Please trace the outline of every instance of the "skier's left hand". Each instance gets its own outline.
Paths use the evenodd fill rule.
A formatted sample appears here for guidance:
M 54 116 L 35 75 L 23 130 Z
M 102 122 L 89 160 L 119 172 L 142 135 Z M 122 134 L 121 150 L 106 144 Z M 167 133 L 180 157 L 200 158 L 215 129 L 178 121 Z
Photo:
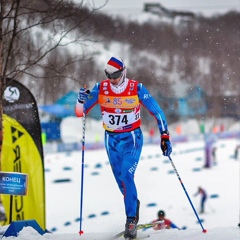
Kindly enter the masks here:
M 170 140 L 169 133 L 168 131 L 164 131 L 161 136 L 161 141 L 160 146 L 162 150 L 164 156 L 170 156 L 170 155 L 172 152 L 172 148 Z

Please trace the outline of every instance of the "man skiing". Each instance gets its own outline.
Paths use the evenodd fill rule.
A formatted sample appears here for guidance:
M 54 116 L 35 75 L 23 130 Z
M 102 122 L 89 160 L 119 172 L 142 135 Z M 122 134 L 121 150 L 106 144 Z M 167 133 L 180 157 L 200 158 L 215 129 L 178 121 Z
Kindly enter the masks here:
M 81 117 L 89 112 L 96 104 L 100 105 L 102 114 L 103 126 L 105 130 L 105 146 L 115 179 L 121 192 L 124 197 L 126 220 L 124 237 L 127 239 L 134 239 L 137 235 L 137 231 L 136 227 L 139 219 L 139 212 L 140 202 L 138 199 L 137 191 L 134 180 L 134 176 L 141 154 L 143 143 L 143 137 L 141 129 L 140 103 L 147 108 L 150 114 L 154 116 L 157 122 L 161 137 L 161 147 L 164 156 L 169 156 L 172 151 L 166 119 L 162 110 L 143 84 L 137 81 L 126 78 L 126 66 L 121 58 L 111 57 L 107 63 L 105 70 L 107 79 L 95 84 L 91 92 L 85 88 L 80 89 L 75 109 L 76 116 Z
M 152 221 L 153 222 L 150 222 L 154 224 L 153 229 L 155 230 L 159 230 L 166 229 L 175 228 L 179 229 L 176 225 L 169 220 L 170 219 L 165 218 L 165 212 L 163 210 L 159 210 L 157 215 L 158 217 L 157 219 Z
M 199 194 L 201 195 L 201 196 L 200 209 L 201 207 L 200 213 L 204 213 L 205 209 L 205 203 L 207 199 L 207 194 L 206 189 L 205 191 L 202 187 L 198 187 L 198 191 L 193 195 L 196 196 Z

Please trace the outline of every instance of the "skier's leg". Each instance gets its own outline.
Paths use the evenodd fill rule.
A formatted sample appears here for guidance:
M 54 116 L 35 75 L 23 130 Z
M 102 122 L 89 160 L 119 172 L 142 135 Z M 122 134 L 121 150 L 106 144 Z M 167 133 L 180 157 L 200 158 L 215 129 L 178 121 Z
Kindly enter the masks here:
M 111 164 L 112 171 L 119 188 L 122 194 L 124 195 L 124 190 L 123 183 L 121 179 L 121 175 L 122 161 L 123 161 L 122 156 L 123 155 L 118 152 L 118 144 L 119 142 L 118 135 L 113 133 L 105 132 L 105 147 L 108 155 L 110 166 Z
M 206 197 L 203 197 L 202 199 L 201 210 L 203 214 L 205 210 L 205 205 Z
M 201 202 L 201 213 L 204 213 L 204 203 L 205 199 L 206 198 L 202 197 Z
M 143 142 L 143 138 L 142 134 L 141 129 L 136 129 L 135 131 L 118 134 L 114 133 L 105 132 L 105 146 L 115 179 L 122 194 L 124 194 L 124 199 L 126 215 L 134 217 L 136 216 L 137 208 L 139 204 L 137 198 L 137 192 L 134 180 L 134 175 L 140 156 L 142 148 Z
M 143 143 L 143 139 L 141 129 L 136 129 L 138 130 L 133 131 L 129 134 L 127 139 L 125 139 L 126 142 L 125 147 L 123 151 L 123 161 L 122 165 L 121 176 L 124 188 L 124 200 L 125 206 L 126 216 L 131 217 L 136 217 L 137 213 L 138 204 L 137 191 L 134 179 L 134 174 L 138 164 L 141 153 Z

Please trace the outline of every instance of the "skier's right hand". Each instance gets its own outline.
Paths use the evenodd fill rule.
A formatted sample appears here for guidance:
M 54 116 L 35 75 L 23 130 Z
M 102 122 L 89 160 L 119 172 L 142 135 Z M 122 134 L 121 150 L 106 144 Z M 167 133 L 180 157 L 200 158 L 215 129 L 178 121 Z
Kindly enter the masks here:
M 89 90 L 84 87 L 82 88 L 80 88 L 80 90 L 78 94 L 78 102 L 81 103 L 85 103 L 88 98 L 89 94 L 90 94 L 90 90 Z

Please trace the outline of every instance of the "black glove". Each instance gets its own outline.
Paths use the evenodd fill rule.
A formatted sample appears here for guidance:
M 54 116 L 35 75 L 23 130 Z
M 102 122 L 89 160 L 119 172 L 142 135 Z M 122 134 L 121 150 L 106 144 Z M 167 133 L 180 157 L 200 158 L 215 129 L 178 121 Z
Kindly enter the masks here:
M 90 94 L 90 90 L 88 90 L 85 88 L 81 88 L 78 94 L 78 102 L 81 103 L 85 103 L 88 98 L 89 94 Z
M 161 141 L 160 146 L 162 150 L 164 156 L 169 156 L 171 153 L 172 152 L 172 148 L 170 140 L 169 133 L 168 131 L 164 131 L 161 136 Z

